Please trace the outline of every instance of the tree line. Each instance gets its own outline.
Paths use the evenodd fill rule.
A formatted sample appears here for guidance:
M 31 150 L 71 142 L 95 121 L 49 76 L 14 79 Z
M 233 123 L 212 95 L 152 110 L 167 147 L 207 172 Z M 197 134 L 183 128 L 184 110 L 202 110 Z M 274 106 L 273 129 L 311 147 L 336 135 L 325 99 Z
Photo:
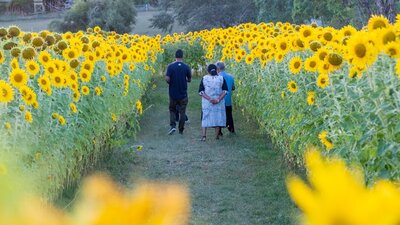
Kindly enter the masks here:
M 391 22 L 395 21 L 396 14 L 400 12 L 400 1 L 396 0 L 289 0 L 217 0 L 157 0 L 157 5 L 163 10 L 152 18 L 152 27 L 161 29 L 164 31 L 170 31 L 174 25 L 183 26 L 189 31 L 220 27 L 224 28 L 246 22 L 287 22 L 299 24 L 315 21 L 324 26 L 331 26 L 337 28 L 350 24 L 356 27 L 360 28 L 365 25 L 369 18 L 373 15 L 383 15 L 388 18 Z

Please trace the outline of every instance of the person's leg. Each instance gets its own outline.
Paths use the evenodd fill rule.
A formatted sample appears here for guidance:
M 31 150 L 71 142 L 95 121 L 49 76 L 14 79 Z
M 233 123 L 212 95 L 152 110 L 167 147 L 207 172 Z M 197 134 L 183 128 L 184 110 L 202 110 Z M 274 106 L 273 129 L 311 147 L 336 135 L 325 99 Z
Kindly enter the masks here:
M 234 126 L 232 112 L 232 106 L 226 106 L 226 112 L 227 126 L 228 130 L 233 133 L 235 132 L 234 130 Z
M 171 97 L 170 99 L 169 109 L 170 115 L 170 124 L 171 128 L 175 128 L 176 126 L 176 118 L 175 113 L 176 115 L 176 109 L 177 101 L 172 99 Z
M 176 108 L 176 121 L 178 122 L 179 121 L 179 117 L 180 105 L 177 105 Z
M 186 109 L 188 102 L 188 98 L 186 98 L 179 101 L 179 109 L 180 107 L 179 114 L 179 132 L 182 133 L 184 129 L 185 119 Z
M 221 131 L 221 127 L 215 127 L 215 131 L 216 139 L 220 139 L 218 138 L 222 135 L 220 135 Z
M 202 136 L 201 141 L 205 141 L 206 140 L 206 136 L 207 128 L 203 127 L 202 128 Z

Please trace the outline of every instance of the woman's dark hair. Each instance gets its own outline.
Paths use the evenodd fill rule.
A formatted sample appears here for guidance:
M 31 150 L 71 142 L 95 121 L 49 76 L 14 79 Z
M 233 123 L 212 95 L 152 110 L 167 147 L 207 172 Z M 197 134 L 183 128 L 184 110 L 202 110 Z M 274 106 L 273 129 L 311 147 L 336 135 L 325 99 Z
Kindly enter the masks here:
M 215 64 L 212 64 L 208 65 L 207 71 L 212 75 L 214 76 L 219 74 L 217 72 L 217 66 Z

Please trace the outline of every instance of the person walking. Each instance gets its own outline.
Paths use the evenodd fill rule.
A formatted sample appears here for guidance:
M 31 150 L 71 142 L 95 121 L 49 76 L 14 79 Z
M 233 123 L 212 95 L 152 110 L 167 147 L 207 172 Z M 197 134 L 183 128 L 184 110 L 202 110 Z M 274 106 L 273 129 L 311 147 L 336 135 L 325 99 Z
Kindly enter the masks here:
M 234 79 L 232 75 L 225 72 L 225 66 L 224 62 L 219 61 L 221 62 L 217 62 L 216 67 L 217 65 L 217 70 L 220 76 L 222 76 L 225 80 L 227 84 L 228 88 L 228 92 L 226 96 L 225 97 L 226 120 L 226 126 L 229 132 L 234 133 L 235 133 L 234 123 L 233 119 L 232 110 L 232 101 L 231 97 L 232 91 L 236 89 L 235 88 Z M 222 130 L 220 134 L 222 135 Z
M 226 127 L 226 121 L 225 102 L 224 98 L 228 91 L 228 88 L 225 79 L 221 76 L 218 75 L 216 65 L 210 64 L 207 69 L 208 74 L 203 77 L 200 83 L 199 88 L 199 94 L 202 98 L 202 136 L 201 141 L 205 141 L 207 128 L 214 127 L 215 131 L 216 139 L 219 139 L 220 135 L 221 127 Z
M 191 82 L 191 71 L 190 67 L 183 62 L 183 51 L 180 49 L 178 49 L 175 54 L 176 61 L 168 65 L 166 75 L 165 77 L 166 81 L 169 85 L 169 96 L 170 128 L 168 134 L 172 135 L 176 130 L 176 118 L 177 106 L 179 109 L 179 133 L 183 134 L 186 115 L 186 108 L 188 103 L 187 84 L 189 82 Z

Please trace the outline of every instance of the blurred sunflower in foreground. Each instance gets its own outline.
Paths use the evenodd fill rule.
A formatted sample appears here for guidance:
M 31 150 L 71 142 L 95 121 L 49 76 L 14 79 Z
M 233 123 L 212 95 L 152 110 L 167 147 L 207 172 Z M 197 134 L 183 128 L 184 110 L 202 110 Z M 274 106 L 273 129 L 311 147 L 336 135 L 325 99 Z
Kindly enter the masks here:
M 290 195 L 295 202 L 303 212 L 302 224 L 311 225 L 396 225 L 400 224 L 400 192 L 399 187 L 394 184 L 387 181 L 379 181 L 370 187 L 366 187 L 364 179 L 358 169 L 351 170 L 347 168 L 343 160 L 338 158 L 326 159 L 322 158 L 318 151 L 311 149 L 305 155 L 309 184 L 304 183 L 300 178 L 294 176 L 289 178 L 287 182 Z

